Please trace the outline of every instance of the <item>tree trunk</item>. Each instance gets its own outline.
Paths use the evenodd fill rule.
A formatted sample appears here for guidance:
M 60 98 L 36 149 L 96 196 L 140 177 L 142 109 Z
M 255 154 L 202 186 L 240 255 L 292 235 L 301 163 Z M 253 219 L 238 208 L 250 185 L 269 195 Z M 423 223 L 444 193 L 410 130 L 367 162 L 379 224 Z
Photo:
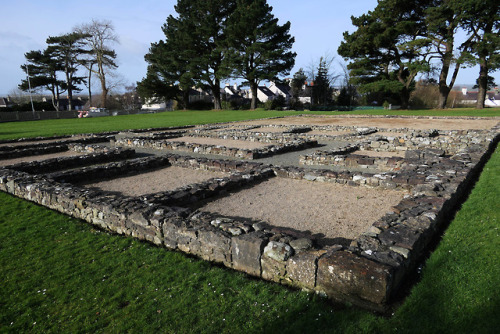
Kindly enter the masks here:
M 60 111 L 60 94 L 59 87 L 60 86 L 56 85 L 56 105 L 57 111 Z
M 187 110 L 188 105 L 189 101 L 189 90 L 186 90 L 182 92 L 182 103 L 181 105 L 183 110 Z
M 54 90 L 51 91 L 52 95 L 52 104 L 55 110 L 55 111 L 59 111 L 58 106 L 56 103 L 56 99 Z
M 437 108 L 440 109 L 445 109 L 446 107 L 447 101 L 449 94 L 450 90 L 446 83 L 443 86 L 440 82 L 439 87 L 439 96 Z
M 101 103 L 101 107 L 103 108 L 107 108 L 107 100 L 108 90 L 105 86 L 102 86 Z
M 67 87 L 68 86 L 67 90 L 68 104 L 68 111 L 72 111 L 72 82 L 71 75 L 66 70 Z
M 450 89 L 447 84 L 447 79 L 452 59 L 452 54 L 450 49 L 449 51 L 449 43 L 446 44 L 447 51 L 442 61 L 442 66 L 439 78 L 439 96 L 437 108 L 440 109 L 445 109 L 446 107 L 447 99 L 449 95 Z
M 89 108 L 92 107 L 92 100 L 91 83 L 92 71 L 93 63 L 91 63 L 89 68 L 88 83 L 89 102 Z
M 101 91 L 102 89 L 101 98 L 101 106 L 102 108 L 106 108 L 107 106 L 107 102 L 108 88 L 106 87 L 106 83 L 105 78 L 101 78 Z
M 212 93 L 214 97 L 214 110 L 220 110 L 222 109 L 221 104 L 220 84 L 220 80 L 219 79 L 215 79 L 212 88 Z
M 405 110 L 409 109 L 410 90 L 405 87 L 404 87 L 401 92 L 400 94 L 401 104 L 401 109 Z
M 105 73 L 102 62 L 98 62 L 98 76 L 100 80 L 102 93 L 101 94 L 101 107 L 103 108 L 107 108 L 107 101 L 108 89 L 106 86 L 106 78 Z
M 252 97 L 251 104 L 250 110 L 255 110 L 257 106 L 257 98 L 258 84 L 256 83 L 251 83 L 250 85 Z
M 52 97 L 51 100 L 53 106 L 55 110 L 55 111 L 59 111 L 58 104 L 56 104 L 56 89 L 55 85 L 51 85 L 50 89 Z
M 488 77 L 488 68 L 486 59 L 482 58 L 480 62 L 480 72 L 478 80 L 479 91 L 478 92 L 477 103 L 476 108 L 479 109 L 483 109 L 485 104 L 485 100 L 487 91 Z

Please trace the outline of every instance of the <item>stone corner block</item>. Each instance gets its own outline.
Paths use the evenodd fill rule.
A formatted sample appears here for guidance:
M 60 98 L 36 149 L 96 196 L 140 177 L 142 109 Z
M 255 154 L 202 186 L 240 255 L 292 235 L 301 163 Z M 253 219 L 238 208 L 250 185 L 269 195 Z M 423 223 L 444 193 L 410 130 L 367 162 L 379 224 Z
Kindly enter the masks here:
M 321 257 L 318 262 L 317 286 L 316 290 L 326 293 L 329 298 L 352 302 L 353 304 L 374 309 L 380 309 L 383 305 L 387 303 L 393 283 L 393 278 L 391 267 L 371 261 L 367 259 L 348 252 L 335 252 Z

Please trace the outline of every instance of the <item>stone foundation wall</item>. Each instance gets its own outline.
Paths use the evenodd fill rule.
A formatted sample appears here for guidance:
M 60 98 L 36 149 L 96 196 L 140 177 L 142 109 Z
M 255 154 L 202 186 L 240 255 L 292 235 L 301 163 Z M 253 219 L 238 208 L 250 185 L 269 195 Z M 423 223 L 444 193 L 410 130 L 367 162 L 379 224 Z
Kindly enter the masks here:
M 360 148 L 364 150 L 383 151 L 397 151 L 420 150 L 426 149 L 431 147 L 435 149 L 439 149 L 443 150 L 448 154 L 452 154 L 466 148 L 471 145 L 486 145 L 492 140 L 495 135 L 494 130 L 487 134 L 483 131 L 466 130 L 460 131 L 434 131 L 427 132 L 427 136 L 416 136 L 412 135 L 398 136 L 379 136 L 375 135 L 365 139 L 365 142 L 360 145 Z
M 24 162 L 8 166 L 11 169 L 32 174 L 36 174 L 53 173 L 60 170 L 75 168 L 105 163 L 113 161 L 129 159 L 135 155 L 135 151 L 130 149 L 116 148 L 110 148 L 92 145 L 71 144 L 68 149 L 78 152 L 87 154 L 81 156 L 67 157 L 61 157 L 38 161 Z
M 117 146 L 145 148 L 160 150 L 180 151 L 214 155 L 218 155 L 243 159 L 249 159 L 249 160 L 271 156 L 276 154 L 309 148 L 317 145 L 317 141 L 295 140 L 291 140 L 288 142 L 278 143 L 259 149 L 244 149 L 234 148 L 216 145 L 209 145 L 189 143 L 168 141 L 169 140 L 158 140 L 131 138 L 127 138 L 123 139 L 119 139 L 113 142 Z
M 335 150 L 323 151 L 319 150 L 311 154 L 300 156 L 299 161 L 300 165 L 313 166 L 320 166 L 318 165 L 362 168 L 373 169 L 383 172 L 387 172 L 399 170 L 406 164 L 405 159 L 398 157 L 375 157 L 363 155 L 361 154 L 351 155 L 351 153 L 359 151 L 360 145 L 348 145 Z
M 307 165 L 323 165 L 347 167 L 374 169 L 383 172 L 395 171 L 401 169 L 405 164 L 405 159 L 398 157 L 375 157 L 360 155 L 335 155 L 331 156 L 327 155 L 322 155 L 320 156 L 306 156 L 300 160 L 300 164 Z
M 185 205 L 185 201 L 198 201 L 189 196 L 199 196 L 195 188 L 181 188 L 176 194 L 168 192 L 170 197 L 178 195 L 177 199 L 146 197 L 129 197 L 79 187 L 69 183 L 57 182 L 57 175 L 33 175 L 14 167 L 0 168 L 0 190 L 84 220 L 101 228 L 121 234 L 130 235 L 157 245 L 191 254 L 264 279 L 320 293 L 336 301 L 347 302 L 374 310 L 383 311 L 406 277 L 412 273 L 425 253 L 427 247 L 439 234 L 470 189 L 488 157 L 485 153 L 494 151 L 500 135 L 487 144 L 470 145 L 450 158 L 419 152 L 400 173 L 372 174 L 310 170 L 303 168 L 281 168 L 246 162 L 188 158 L 172 155 L 148 160 L 140 159 L 124 162 L 129 168 L 138 168 L 150 162 L 152 168 L 156 164 L 169 164 L 192 168 L 229 171 L 235 173 L 232 177 L 210 180 L 198 186 L 204 193 L 216 195 L 233 181 L 231 187 L 238 188 L 273 176 L 299 178 L 315 182 L 337 182 L 355 186 L 375 186 L 406 189 L 412 193 L 348 246 L 334 244 L 320 248 L 310 239 L 298 232 L 268 225 L 264 222 L 222 216 L 195 210 Z
M 63 152 L 69 150 L 71 144 L 89 144 L 106 142 L 110 141 L 113 137 L 105 135 L 101 136 L 94 136 L 86 138 L 76 139 L 69 139 L 47 143 L 32 143 L 24 145 L 8 145 L 0 146 L 0 160 L 7 159 L 36 155 L 40 155 L 54 153 Z M 24 141 L 17 141 L 14 143 L 21 143 Z

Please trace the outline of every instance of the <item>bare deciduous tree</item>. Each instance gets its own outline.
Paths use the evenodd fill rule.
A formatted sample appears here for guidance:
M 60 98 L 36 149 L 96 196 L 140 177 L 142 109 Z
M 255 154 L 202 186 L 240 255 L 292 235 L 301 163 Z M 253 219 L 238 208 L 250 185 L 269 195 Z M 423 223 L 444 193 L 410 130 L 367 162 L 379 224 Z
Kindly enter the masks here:
M 114 28 L 111 22 L 103 19 L 102 21 L 93 19 L 91 23 L 82 25 L 74 29 L 77 31 L 89 35 L 86 39 L 86 43 L 89 50 L 88 57 L 84 62 L 89 74 L 87 83 L 89 90 L 89 97 L 91 100 L 91 80 L 92 74 L 96 75 L 100 82 L 101 88 L 101 107 L 106 107 L 108 93 L 110 88 L 107 82 L 107 78 L 111 71 L 118 67 L 115 62 L 117 56 L 115 51 L 110 46 L 111 44 L 118 43 L 118 37 L 115 35 Z
M 333 70 L 335 59 L 336 59 L 335 55 L 331 54 L 330 52 L 326 52 L 324 56 L 320 57 L 319 59 L 311 60 L 305 69 L 305 73 L 310 81 L 315 81 L 316 77 L 320 63 L 324 63 L 323 64 L 327 71 L 327 77 L 329 85 L 334 85 L 337 79 L 342 76 L 338 74 Z

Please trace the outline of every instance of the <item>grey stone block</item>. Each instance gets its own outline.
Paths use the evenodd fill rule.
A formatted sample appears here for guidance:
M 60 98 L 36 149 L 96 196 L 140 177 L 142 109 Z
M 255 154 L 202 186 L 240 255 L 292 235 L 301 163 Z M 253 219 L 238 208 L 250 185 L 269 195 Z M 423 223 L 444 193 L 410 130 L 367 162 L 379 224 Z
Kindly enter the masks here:
M 234 269 L 245 272 L 251 275 L 261 277 L 261 257 L 264 247 L 268 240 L 267 235 L 263 232 L 259 231 L 238 236 L 232 238 L 232 242 L 231 246 L 232 252 L 232 261 Z

